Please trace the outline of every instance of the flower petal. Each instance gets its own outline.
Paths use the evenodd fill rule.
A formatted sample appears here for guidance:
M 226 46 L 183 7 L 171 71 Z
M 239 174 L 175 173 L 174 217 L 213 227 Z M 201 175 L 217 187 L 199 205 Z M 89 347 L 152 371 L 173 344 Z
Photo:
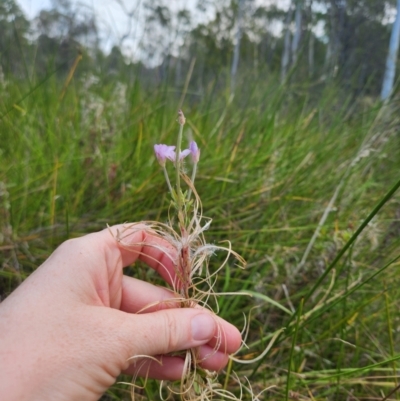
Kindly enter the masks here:
M 191 153 L 190 149 L 186 149 L 180 152 L 180 160 L 181 160 L 187 156 Z
M 154 147 L 154 151 L 157 159 L 161 165 L 165 165 L 166 160 L 167 158 L 171 160 L 174 160 L 170 157 L 175 154 L 175 146 L 171 146 L 163 144 L 155 144 Z

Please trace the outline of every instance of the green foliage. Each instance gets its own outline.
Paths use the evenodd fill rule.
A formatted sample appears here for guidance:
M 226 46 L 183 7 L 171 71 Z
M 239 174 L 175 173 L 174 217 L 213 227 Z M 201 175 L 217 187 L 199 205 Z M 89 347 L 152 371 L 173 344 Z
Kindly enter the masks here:
M 12 73 L 17 76 L 25 76 L 26 66 L 24 63 L 24 54 L 22 49 L 27 43 L 26 38 L 29 28 L 29 23 L 16 3 L 12 0 L 0 0 L 0 66 L 5 73 Z
M 262 83 L 249 79 L 237 88 L 240 95 L 230 100 L 211 85 L 201 100 L 189 96 L 184 105 L 187 121 L 184 136 L 196 139 L 202 152 L 196 187 L 202 199 L 205 215 L 214 219 L 206 238 L 211 242 L 230 239 L 234 249 L 245 257 L 249 266 L 242 272 L 231 263 L 216 284 L 215 290 L 248 292 L 253 295 L 219 298 L 221 315 L 242 328 L 244 315 L 251 314 L 248 346 L 237 357 L 247 359 L 259 354 L 278 330 L 285 327 L 266 357 L 254 364 L 232 366 L 241 379 L 247 375 L 255 394 L 270 386 L 264 399 L 285 400 L 298 395 L 316 400 L 345 399 L 350 392 L 360 400 L 385 393 L 396 384 L 395 373 L 398 368 L 398 260 L 398 236 L 399 196 L 395 194 L 363 230 L 347 252 L 335 263 L 335 258 L 363 221 L 398 179 L 399 160 L 397 139 L 398 121 L 394 104 L 384 108 L 363 98 L 355 99 L 334 86 L 315 87 L 311 95 L 307 85 L 281 87 L 273 80 Z M 63 85 L 53 75 L 28 96 L 29 86 L 9 80 L 1 88 L 0 210 L 1 254 L 0 287 L 3 297 L 43 261 L 61 241 L 119 222 L 149 220 L 166 221 L 169 203 L 162 172 L 152 153 L 153 143 L 160 142 L 173 143 L 176 133 L 176 109 L 181 95 L 166 88 L 144 90 L 138 81 L 102 80 L 94 76 L 75 77 L 62 98 Z M 300 267 L 300 261 L 330 199 L 341 181 L 340 191 L 304 265 Z M 130 399 L 123 386 L 115 385 L 104 399 Z M 155 274 L 138 267 L 126 272 L 155 282 Z M 154 382 L 146 389 L 147 399 L 156 399 L 158 394 Z M 232 375 L 225 379 L 229 389 L 233 391 L 239 386 Z

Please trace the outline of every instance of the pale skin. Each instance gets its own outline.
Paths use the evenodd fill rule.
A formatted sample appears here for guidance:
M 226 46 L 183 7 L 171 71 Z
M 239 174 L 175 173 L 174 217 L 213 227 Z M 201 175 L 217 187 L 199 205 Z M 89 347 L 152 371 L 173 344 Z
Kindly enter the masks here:
M 178 302 L 164 302 L 176 296 L 168 289 L 123 275 L 123 267 L 130 265 L 139 259 L 158 271 L 166 281 L 174 280 L 174 268 L 171 260 L 176 252 L 172 246 L 154 235 L 141 231 L 134 232 L 125 242 L 142 245 L 132 245 L 130 250 L 124 249 L 106 229 L 77 239 L 66 241 L 26 280 L 7 298 L 0 304 L 0 393 L 2 399 L 10 401 L 76 401 L 86 401 L 97 400 L 113 384 L 120 373 L 135 374 L 138 367 L 131 358 L 138 355 L 150 355 L 162 360 L 162 365 L 149 360 L 139 373 L 152 378 L 174 380 L 181 376 L 183 364 L 182 358 L 166 355 L 172 352 L 198 347 L 203 367 L 210 370 L 220 370 L 228 363 L 228 355 L 237 351 L 241 343 L 240 333 L 234 326 L 201 308 L 178 308 Z M 115 234 L 123 226 L 113 226 L 110 231 Z

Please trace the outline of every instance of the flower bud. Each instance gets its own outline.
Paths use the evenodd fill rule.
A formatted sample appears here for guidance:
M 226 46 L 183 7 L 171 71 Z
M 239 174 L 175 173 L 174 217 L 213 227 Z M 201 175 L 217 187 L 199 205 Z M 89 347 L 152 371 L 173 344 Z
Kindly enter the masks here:
M 189 148 L 193 162 L 193 163 L 197 164 L 199 160 L 200 156 L 200 150 L 198 147 L 196 142 L 191 140 Z
M 180 111 L 179 109 L 178 114 L 178 122 L 182 127 L 185 124 L 186 120 L 184 115 L 181 109 Z

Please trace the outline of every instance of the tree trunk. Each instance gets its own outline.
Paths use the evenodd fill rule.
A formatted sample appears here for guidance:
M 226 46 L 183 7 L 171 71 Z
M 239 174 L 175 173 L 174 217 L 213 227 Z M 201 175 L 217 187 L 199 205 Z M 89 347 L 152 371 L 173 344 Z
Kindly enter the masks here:
M 296 64 L 298 56 L 298 51 L 301 38 L 302 28 L 302 9 L 303 7 L 302 0 L 297 0 L 295 15 L 295 32 L 293 37 L 292 46 L 291 53 L 292 51 L 292 65 Z
M 342 41 L 344 25 L 347 7 L 347 0 L 330 0 L 329 7 L 330 30 L 325 61 L 325 72 L 328 77 L 335 77 L 339 68 L 343 62 L 342 45 Z
M 314 17 L 312 7 L 313 2 L 312 0 L 310 1 L 309 10 L 309 34 L 308 53 L 308 57 L 309 75 L 310 79 L 314 74 L 314 46 L 315 38 L 313 32 Z
M 292 19 L 293 11 L 293 2 L 292 2 L 288 11 L 287 16 L 285 22 L 285 26 L 284 47 L 281 62 L 281 82 L 285 82 L 284 81 L 286 77 L 290 59 L 291 36 L 290 27 Z
M 240 45 L 242 34 L 242 22 L 243 14 L 244 0 L 238 0 L 237 21 L 236 40 L 233 57 L 231 69 L 231 91 L 233 94 L 236 81 L 236 78 L 239 61 L 240 53 Z
M 390 41 L 389 48 L 388 56 L 387 57 L 386 66 L 383 83 L 381 94 L 381 100 L 387 100 L 390 96 L 392 92 L 395 76 L 396 68 L 396 64 L 398 52 L 400 36 L 400 0 L 397 0 L 397 13 L 396 18 L 393 24 Z

